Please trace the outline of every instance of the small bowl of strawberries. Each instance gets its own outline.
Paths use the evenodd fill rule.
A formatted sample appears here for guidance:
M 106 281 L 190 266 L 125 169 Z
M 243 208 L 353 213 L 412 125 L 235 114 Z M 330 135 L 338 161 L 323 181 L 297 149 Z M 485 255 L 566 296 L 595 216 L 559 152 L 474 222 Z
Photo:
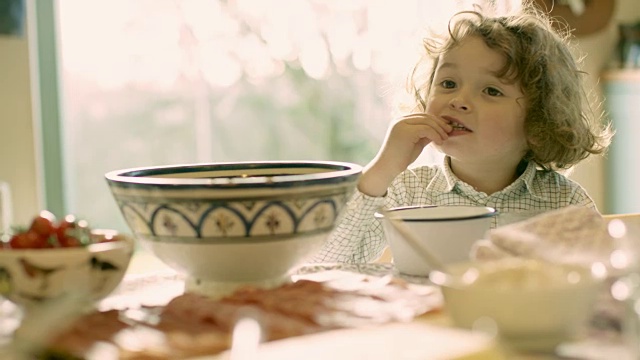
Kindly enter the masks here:
M 59 220 L 49 211 L 43 211 L 33 218 L 28 227 L 17 227 L 7 234 L 2 234 L 0 245 L 0 295 L 19 305 L 31 305 L 70 294 L 86 296 L 87 300 L 94 301 L 102 299 L 114 290 L 124 277 L 134 250 L 134 241 L 132 237 L 114 230 L 92 229 L 87 221 L 68 215 Z

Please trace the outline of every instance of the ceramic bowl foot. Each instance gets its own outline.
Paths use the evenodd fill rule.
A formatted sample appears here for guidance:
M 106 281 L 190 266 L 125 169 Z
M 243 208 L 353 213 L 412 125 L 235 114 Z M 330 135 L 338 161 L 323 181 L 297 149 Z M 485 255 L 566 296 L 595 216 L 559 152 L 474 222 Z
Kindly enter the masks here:
M 185 291 L 188 292 L 200 294 L 213 298 L 221 298 L 229 295 L 239 289 L 244 287 L 273 288 L 292 281 L 290 276 L 286 276 L 286 277 L 253 281 L 224 282 L 220 281 L 206 280 L 189 277 L 185 280 Z

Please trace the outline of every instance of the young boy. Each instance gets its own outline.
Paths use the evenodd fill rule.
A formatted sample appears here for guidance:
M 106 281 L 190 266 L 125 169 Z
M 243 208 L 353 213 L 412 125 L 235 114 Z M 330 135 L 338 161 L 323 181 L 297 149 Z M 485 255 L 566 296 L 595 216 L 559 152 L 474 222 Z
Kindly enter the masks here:
M 381 225 L 372 215 L 380 208 L 426 204 L 441 205 L 473 205 L 495 207 L 500 214 L 495 226 L 524 219 L 545 211 L 573 204 L 595 207 L 591 199 L 582 187 L 556 171 L 569 168 L 591 155 L 604 152 L 609 143 L 611 134 L 608 126 L 602 126 L 589 106 L 578 67 L 563 36 L 555 32 L 546 18 L 531 8 L 516 15 L 505 17 L 487 17 L 477 12 L 461 12 L 452 18 L 446 39 L 424 39 L 425 56 L 416 66 L 409 80 L 416 102 L 414 110 L 393 124 L 377 156 L 365 167 L 356 192 L 350 201 L 340 223 L 314 261 L 327 262 L 367 262 L 380 257 L 386 245 Z M 430 143 L 446 155 L 441 165 L 406 169 Z

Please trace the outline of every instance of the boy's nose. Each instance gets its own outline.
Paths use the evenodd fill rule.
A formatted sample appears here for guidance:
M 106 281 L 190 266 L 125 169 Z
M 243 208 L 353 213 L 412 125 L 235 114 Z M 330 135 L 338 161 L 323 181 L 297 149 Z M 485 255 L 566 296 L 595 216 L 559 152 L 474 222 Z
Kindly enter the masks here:
M 449 105 L 452 109 L 454 109 L 462 111 L 468 111 L 470 108 L 467 102 L 462 99 L 461 99 L 458 95 L 450 100 Z

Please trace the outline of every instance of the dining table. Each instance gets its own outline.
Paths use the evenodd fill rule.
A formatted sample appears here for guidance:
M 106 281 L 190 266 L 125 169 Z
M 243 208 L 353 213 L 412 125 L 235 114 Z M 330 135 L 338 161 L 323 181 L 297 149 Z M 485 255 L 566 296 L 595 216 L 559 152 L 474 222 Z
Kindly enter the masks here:
M 572 342 L 561 344 L 554 353 L 523 353 L 512 349 L 495 334 L 458 328 L 451 321 L 438 288 L 425 277 L 405 275 L 397 271 L 392 262 L 378 262 L 362 264 L 312 263 L 302 265 L 291 278 L 293 282 L 303 279 L 318 281 L 341 280 L 356 276 L 365 276 L 373 278 L 393 277 L 431 291 L 427 311 L 408 322 L 394 322 L 381 325 L 341 329 L 254 344 L 250 353 L 240 354 L 232 348 L 221 353 L 196 357 L 191 360 L 296 359 L 416 359 L 480 359 L 548 360 L 555 359 L 598 360 L 612 359 L 629 360 L 638 358 L 633 348 L 638 346 L 638 340 L 621 330 L 619 326 L 600 323 L 595 325 L 591 324 L 585 336 Z M 98 310 L 138 308 L 142 305 L 149 307 L 165 305 L 173 298 L 185 293 L 185 277 L 144 251 L 138 251 L 133 257 L 126 276 L 115 291 L 95 305 Z M 11 342 L 11 332 L 20 326 L 22 311 L 8 301 L 0 299 L 0 346 Z

